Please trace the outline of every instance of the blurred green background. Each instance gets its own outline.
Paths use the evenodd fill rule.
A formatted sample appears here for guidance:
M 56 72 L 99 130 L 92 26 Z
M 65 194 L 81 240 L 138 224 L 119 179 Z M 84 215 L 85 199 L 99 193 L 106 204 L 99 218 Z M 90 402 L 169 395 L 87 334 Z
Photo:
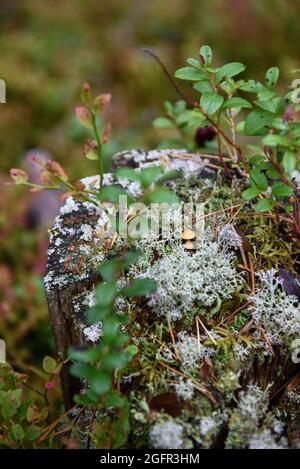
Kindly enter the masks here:
M 143 46 L 155 50 L 171 72 L 184 65 L 186 57 L 197 56 L 200 45 L 208 44 L 213 48 L 216 62 L 239 61 L 247 65 L 246 77 L 262 78 L 267 68 L 275 65 L 281 68 L 281 86 L 287 86 L 293 78 L 289 70 L 300 67 L 299 46 L 300 0 L 205 0 L 108 0 L 0 0 L 0 76 L 7 84 L 7 104 L 0 104 L 0 183 L 7 181 L 10 167 L 22 167 L 25 153 L 34 148 L 48 151 L 52 157 L 62 163 L 75 178 L 94 173 L 93 163 L 83 158 L 82 147 L 85 135 L 75 118 L 73 110 L 79 102 L 80 83 L 87 81 L 99 92 L 112 92 L 113 98 L 108 117 L 113 126 L 112 141 L 107 152 L 136 147 L 152 148 L 158 145 L 161 134 L 151 126 L 152 119 L 162 113 L 164 99 L 174 100 L 178 98 L 155 62 L 140 51 Z M 53 351 L 53 341 L 46 308 L 42 282 L 47 246 L 47 230 L 45 225 L 30 223 L 28 211 L 33 196 L 13 187 L 7 187 L 2 184 L 0 206 L 0 336 L 7 340 L 9 361 L 19 365 L 40 363 L 42 356 Z

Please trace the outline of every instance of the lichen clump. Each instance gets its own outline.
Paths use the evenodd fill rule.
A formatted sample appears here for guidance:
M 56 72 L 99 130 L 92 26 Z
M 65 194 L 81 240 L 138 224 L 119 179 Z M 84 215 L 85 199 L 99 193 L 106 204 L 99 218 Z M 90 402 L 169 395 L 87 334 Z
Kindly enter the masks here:
M 253 312 L 253 317 L 262 323 L 271 342 L 278 345 L 287 344 L 294 338 L 298 336 L 300 332 L 300 307 L 299 300 L 296 296 L 287 294 L 283 289 L 282 282 L 276 273 L 276 269 L 272 269 L 265 272 L 259 272 L 258 275 L 260 283 L 260 287 L 255 294 L 251 296 Z
M 198 249 L 193 253 L 188 252 L 185 248 L 179 245 L 169 253 L 156 262 L 145 271 L 144 276 L 155 279 L 157 286 L 156 292 L 150 295 L 148 304 L 152 310 L 156 315 L 166 317 L 174 321 L 180 319 L 194 307 L 210 307 L 218 301 L 226 298 L 230 298 L 233 293 L 241 282 L 241 277 L 236 270 L 233 264 L 233 256 L 223 250 L 218 243 L 204 240 L 199 245 Z

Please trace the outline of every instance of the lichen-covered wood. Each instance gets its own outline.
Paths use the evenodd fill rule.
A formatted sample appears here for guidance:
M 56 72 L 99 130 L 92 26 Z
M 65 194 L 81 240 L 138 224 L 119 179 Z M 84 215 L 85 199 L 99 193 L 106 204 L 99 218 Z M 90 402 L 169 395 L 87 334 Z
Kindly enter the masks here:
M 252 285 L 249 273 L 240 266 L 248 261 L 258 270 L 268 270 L 270 261 L 264 239 L 261 235 L 262 226 L 259 220 L 251 219 L 244 222 L 231 207 L 240 207 L 239 179 L 228 185 L 204 158 L 187 154 L 184 150 L 141 151 L 135 150 L 114 155 L 114 167 L 127 166 L 142 168 L 158 163 L 181 170 L 181 177 L 170 185 L 185 202 L 192 198 L 202 202 L 207 201 L 207 213 L 217 214 L 206 221 L 208 234 L 199 250 L 188 249 L 184 235 L 179 243 L 169 239 L 162 243 L 147 239 L 136 243 L 148 256 L 149 264 L 137 264 L 131 271 L 132 275 L 154 276 L 159 289 L 145 301 L 132 303 L 130 307 L 131 320 L 128 331 L 132 336 L 132 341 L 141 348 L 139 355 L 125 371 L 121 388 L 125 394 L 131 392 L 130 402 L 133 425 L 129 443 L 131 447 L 150 445 L 155 448 L 224 447 L 228 448 L 263 447 L 298 447 L 300 443 L 299 422 L 300 384 L 299 365 L 291 359 L 290 344 L 298 329 L 297 308 L 292 297 L 272 284 L 277 274 L 269 273 L 274 304 L 268 303 L 268 286 L 264 288 L 262 279 L 257 277 L 257 285 Z M 57 353 L 64 360 L 67 356 L 67 349 L 72 345 L 97 344 L 101 337 L 101 324 L 87 325 L 85 319 L 86 310 L 96 302 L 92 291 L 99 279 L 97 269 L 100 263 L 121 251 L 122 241 L 118 240 L 113 247 L 102 237 L 106 222 L 105 214 L 97 206 L 69 198 L 64 205 L 51 230 L 45 286 L 56 341 Z M 62 381 L 66 408 L 72 407 L 72 398 L 81 385 L 71 378 L 66 364 L 62 371 Z M 289 246 L 289 255 L 281 258 L 276 250 L 276 266 L 285 267 L 294 263 L 298 253 Z M 135 197 L 141 189 L 137 184 L 118 180 Z M 83 179 L 85 186 L 98 186 L 98 177 Z M 104 184 L 114 184 L 115 176 L 107 173 Z M 180 362 L 181 375 L 176 374 L 176 359 Z M 266 223 L 266 231 L 276 229 Z M 192 380 L 185 377 L 193 369 Z M 196 380 L 195 366 L 201 384 Z M 170 321 L 173 337 L 169 336 Z
M 51 229 L 46 275 L 44 281 L 47 300 L 55 337 L 57 353 L 61 359 L 66 359 L 68 349 L 71 345 L 78 346 L 88 343 L 95 343 L 99 337 L 99 330 L 93 326 L 87 327 L 85 323 L 85 311 L 89 305 L 85 297 L 85 304 L 81 304 L 81 296 L 86 297 L 85 293 L 93 289 L 98 279 L 97 268 L 107 255 L 111 256 L 113 252 L 107 249 L 101 242 L 101 234 L 105 218 L 101 210 L 91 203 L 78 201 L 70 197 L 62 207 L 60 213 Z M 148 151 L 134 150 L 116 154 L 113 158 L 114 167 L 130 166 L 136 168 L 142 168 L 154 163 L 161 163 L 172 169 L 178 169 L 184 174 L 198 174 L 202 177 L 212 177 L 213 171 L 206 167 L 207 159 L 198 157 L 186 156 L 185 150 L 158 150 Z M 78 390 L 78 382 L 71 377 L 68 372 L 68 365 L 64 365 L 62 373 L 62 383 L 65 403 L 68 409 L 73 403 L 72 398 Z M 138 187 L 136 183 L 129 183 L 129 181 L 120 181 L 134 197 L 137 193 Z M 96 187 L 100 179 L 96 176 L 83 179 L 85 186 Z M 114 181 L 114 176 L 108 172 L 105 176 L 104 185 L 111 185 Z

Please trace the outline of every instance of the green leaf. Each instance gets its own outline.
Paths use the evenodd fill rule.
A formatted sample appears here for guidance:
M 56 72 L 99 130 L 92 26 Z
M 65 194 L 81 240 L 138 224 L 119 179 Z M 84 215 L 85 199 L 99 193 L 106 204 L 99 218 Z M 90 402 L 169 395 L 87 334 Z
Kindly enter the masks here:
M 117 292 L 117 288 L 115 282 L 103 282 L 96 287 L 95 293 L 97 304 L 97 306 L 102 306 L 106 307 L 111 306 L 116 296 Z
M 140 250 L 130 250 L 132 251 L 128 251 L 124 254 L 119 257 L 119 258 L 122 262 L 122 269 L 126 270 L 127 269 L 131 266 L 130 265 L 134 263 L 137 259 L 143 255 L 143 252 Z
M 201 93 L 213 93 L 213 89 L 208 80 L 203 80 L 194 84 L 193 87 L 195 89 Z
M 272 147 L 278 145 L 289 146 L 289 140 L 287 137 L 279 135 L 268 135 L 264 137 L 263 140 L 264 145 Z
M 144 189 L 146 189 L 158 179 L 158 177 L 162 175 L 164 170 L 162 166 L 152 166 L 150 167 L 145 169 L 140 172 L 140 180 L 142 185 Z
M 136 278 L 138 279 L 134 279 L 128 287 L 125 287 L 121 290 L 122 296 L 137 297 L 144 296 L 156 290 L 156 283 L 154 280 L 145 278 Z
M 212 52 L 211 48 L 207 45 L 204 45 L 200 48 L 199 55 L 202 56 L 206 65 L 210 65 L 212 62 Z
M 61 364 L 58 364 L 56 360 L 49 356 L 45 356 L 42 363 L 42 366 L 45 372 L 51 374 L 56 374 L 60 372 L 61 368 Z
M 237 62 L 234 62 L 223 65 L 216 74 L 216 79 L 217 83 L 220 83 L 223 79 L 227 79 L 232 77 L 240 73 L 245 70 L 246 66 L 244 64 Z
M 168 189 L 164 187 L 161 187 L 151 192 L 150 192 L 144 196 L 143 200 L 146 205 L 148 205 L 152 203 L 166 203 L 170 205 L 177 203 L 179 203 L 179 200 L 176 194 Z
M 99 271 L 101 275 L 103 280 L 106 282 L 112 282 L 116 280 L 120 274 L 121 272 L 121 263 L 119 257 L 117 257 L 110 260 L 103 262 L 99 268 Z
M 180 100 L 176 101 L 176 102 L 174 106 L 174 110 L 175 114 L 179 114 L 183 112 L 186 108 L 186 102 L 183 100 Z
M 131 250 L 124 253 L 112 259 L 103 262 L 99 268 L 99 271 L 102 277 L 105 282 L 115 282 L 120 275 L 122 271 L 128 269 L 132 263 L 136 261 L 143 253 L 140 251 L 135 251 Z
M 112 382 L 111 373 L 103 370 L 100 373 L 97 369 L 97 375 L 92 381 L 91 385 L 92 391 L 99 395 L 102 395 L 107 393 L 111 390 Z
M 169 128 L 174 126 L 174 122 L 170 119 L 163 117 L 159 117 L 155 119 L 154 119 L 153 123 L 152 123 L 154 127 L 159 128 Z
M 180 172 L 176 170 L 169 170 L 171 171 L 166 171 L 157 181 L 157 183 L 161 184 L 162 183 L 179 177 L 180 176 Z
M 32 425 L 27 431 L 24 438 L 25 441 L 33 441 L 38 439 L 41 434 L 41 430 L 38 426 L 34 425 Z
M 292 188 L 288 186 L 281 182 L 277 182 L 272 185 L 272 194 L 277 200 L 281 200 L 292 195 L 294 191 L 293 190 Z
M 284 153 L 284 154 L 282 162 L 284 167 L 285 172 L 290 175 L 295 169 L 296 167 L 297 159 L 296 155 L 292 152 L 288 150 Z
M 252 104 L 250 102 L 243 98 L 238 97 L 234 97 L 229 99 L 222 105 L 222 109 L 241 108 L 252 108 Z
M 16 390 L 11 390 L 7 392 L 0 390 L 0 415 L 4 418 L 2 419 L 7 420 L 11 417 L 16 414 L 21 405 L 22 399 L 22 395 L 23 393 L 21 389 L 14 389 Z
M 204 110 L 208 115 L 211 115 L 215 113 L 222 105 L 224 100 L 224 96 L 214 93 L 203 93 L 200 100 L 200 104 Z
M 125 349 L 125 353 L 127 354 L 130 359 L 130 360 L 137 354 L 139 350 L 137 346 L 133 344 L 131 345 L 130 345 Z
M 68 353 L 68 355 L 71 360 L 78 361 L 85 363 L 96 362 L 94 361 L 100 360 L 99 359 L 101 355 L 101 351 L 99 349 L 92 347 L 90 347 L 84 350 L 80 350 L 73 348 L 69 348 Z
M 107 201 L 113 203 L 118 203 L 119 201 L 119 197 L 122 196 L 126 195 L 128 199 L 129 204 L 133 202 L 134 200 L 127 192 L 124 188 L 119 185 L 114 185 L 110 186 L 104 186 L 101 191 L 102 192 L 98 195 L 98 199 L 103 202 L 103 201 Z
M 99 371 L 95 367 L 90 364 L 86 363 L 74 363 L 70 368 L 70 372 L 73 376 L 78 378 L 91 380 L 96 379 L 99 377 Z
M 243 199 L 247 201 L 252 199 L 258 196 L 261 192 L 258 188 L 254 187 L 250 187 L 244 191 L 242 195 Z
M 246 135 L 257 135 L 264 127 L 272 122 L 273 117 L 271 113 L 267 111 L 261 110 L 255 110 L 250 113 L 247 117 L 245 121 L 245 131 Z
M 259 190 L 264 191 L 267 189 L 268 185 L 268 181 L 264 173 L 256 169 L 252 169 L 250 173 L 250 179 L 251 181 Z
M 119 408 L 123 407 L 124 403 L 126 400 L 125 398 L 116 393 L 109 393 L 111 394 L 107 396 L 106 400 L 106 404 L 108 407 L 112 407 Z
M 273 99 L 277 96 L 276 92 L 275 92 L 264 87 L 258 92 L 258 99 L 261 101 L 269 101 Z
M 272 89 L 276 84 L 278 80 L 280 72 L 278 67 L 273 67 L 269 69 L 268 70 L 266 73 L 266 84 L 269 89 Z
M 13 440 L 16 441 L 22 441 L 24 437 L 25 434 L 23 429 L 20 424 L 12 424 L 11 429 L 10 427 L 10 432 Z
M 110 349 L 109 353 L 105 354 L 101 361 L 101 364 L 104 369 L 112 369 L 120 368 L 124 367 L 129 361 L 129 357 L 124 353 L 120 353 L 119 351 L 115 352 L 111 350 Z
M 135 170 L 132 168 L 122 167 L 124 168 L 121 168 L 117 169 L 116 173 L 115 173 L 117 177 L 124 178 L 135 181 L 140 181 L 140 172 Z
M 265 87 L 259 82 L 255 80 L 250 80 L 248 81 L 241 81 L 241 84 L 239 85 L 239 89 L 243 91 L 255 93 L 257 93 Z
M 272 210 L 275 204 L 275 201 L 271 198 L 266 198 L 259 200 L 255 206 L 256 210 L 260 212 L 264 212 Z
M 114 345 L 115 347 L 115 342 L 117 338 L 122 338 L 122 342 L 124 338 L 124 335 L 120 335 L 119 332 L 120 322 L 119 318 L 114 317 L 110 317 L 109 320 L 104 322 L 102 326 L 103 333 L 103 337 L 102 338 L 101 343 L 103 346 L 108 345 Z
M 191 67 L 183 67 L 175 72 L 175 77 L 179 79 L 191 81 L 200 81 L 207 78 L 206 74 L 202 72 L 198 69 Z
M 201 63 L 197 60 L 193 58 L 188 58 L 187 61 L 188 64 L 192 66 L 201 70 L 203 69 L 203 67 Z
M 100 306 L 98 305 L 97 307 L 93 307 L 88 310 L 87 313 L 87 324 L 93 324 L 97 322 L 101 321 L 109 316 L 111 312 L 111 306 Z

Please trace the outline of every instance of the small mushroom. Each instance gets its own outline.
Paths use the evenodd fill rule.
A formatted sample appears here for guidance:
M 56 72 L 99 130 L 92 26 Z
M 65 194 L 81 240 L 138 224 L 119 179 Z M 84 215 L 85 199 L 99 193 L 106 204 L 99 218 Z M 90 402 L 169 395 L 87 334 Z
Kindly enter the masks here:
M 184 245 L 186 249 L 190 250 L 195 249 L 195 246 L 193 242 L 189 240 L 184 244 Z
M 184 231 L 183 231 L 181 235 L 181 238 L 186 241 L 192 240 L 196 237 L 196 233 L 193 231 L 188 229 Z

